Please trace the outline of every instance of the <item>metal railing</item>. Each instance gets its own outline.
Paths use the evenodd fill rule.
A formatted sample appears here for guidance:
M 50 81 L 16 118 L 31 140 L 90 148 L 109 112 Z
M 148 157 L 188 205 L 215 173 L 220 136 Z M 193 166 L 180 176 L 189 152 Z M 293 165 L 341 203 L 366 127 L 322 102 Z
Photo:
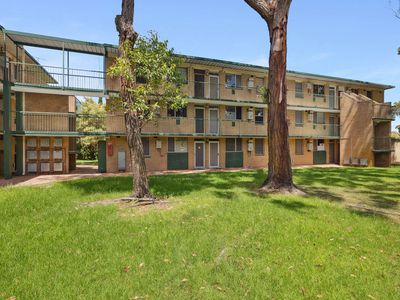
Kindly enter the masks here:
M 293 122 L 289 122 L 289 135 L 292 136 L 316 137 L 340 137 L 340 125 L 336 124 L 320 124 L 308 122 L 309 123 L 301 123 L 301 124 Z
M 374 113 L 373 118 L 380 119 L 392 119 L 392 112 L 391 103 L 375 103 L 373 107 L 374 107 Z
M 21 63 L 19 62 L 10 62 L 10 67 L 13 72 L 12 78 L 9 79 L 17 84 L 46 88 L 71 89 L 76 90 L 103 91 L 104 89 L 105 72 L 99 71 L 68 68 Z
M 390 137 L 375 137 L 373 140 L 373 150 L 376 151 L 393 151 L 394 149 L 394 145 L 393 145 Z
M 267 124 L 257 124 L 253 121 L 235 120 L 208 119 L 192 118 L 178 118 L 168 117 L 166 118 L 157 118 L 149 122 L 143 127 L 142 132 L 143 134 L 166 135 L 182 135 L 205 136 L 267 136 Z M 126 131 L 123 115 L 108 115 L 106 119 L 106 131 L 110 133 L 125 133 Z
M 64 133 L 68 132 L 87 133 L 98 133 L 105 132 L 105 120 L 106 116 L 104 115 L 97 116 L 97 115 L 80 114 L 70 113 L 34 112 L 17 112 L 16 117 L 17 131 L 53 132 L 60 132 Z
M 223 84 L 206 81 L 189 81 L 182 85 L 183 92 L 191 98 L 195 99 L 218 100 L 235 100 L 263 102 L 262 95 L 262 89 L 263 85 L 250 85 L 231 86 L 227 84 Z M 339 99 L 338 95 L 334 96 L 318 94 L 314 94 L 311 92 L 305 91 L 287 90 L 287 101 L 289 106 L 315 107 L 335 110 L 339 110 Z

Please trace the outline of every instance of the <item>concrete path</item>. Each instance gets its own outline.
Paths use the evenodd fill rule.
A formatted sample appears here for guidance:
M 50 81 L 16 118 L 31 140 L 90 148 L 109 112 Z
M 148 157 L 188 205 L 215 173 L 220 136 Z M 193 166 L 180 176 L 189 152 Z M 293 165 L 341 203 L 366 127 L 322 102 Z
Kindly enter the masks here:
M 131 175 L 128 173 L 102 173 L 104 174 L 97 173 L 97 166 L 83 165 L 77 167 L 77 169 L 69 174 L 49 175 L 36 175 L 16 176 L 9 180 L 0 179 L 0 187 L 9 186 L 32 186 L 48 184 L 55 182 L 89 178 L 104 177 L 127 176 Z M 183 174 L 193 174 L 215 172 L 234 172 L 246 170 L 252 170 L 250 169 L 245 169 L 242 168 L 238 169 L 217 169 L 195 170 L 173 171 L 149 172 L 149 175 Z M 316 167 L 324 168 L 341 167 L 337 165 L 312 165 L 310 166 L 302 166 L 292 167 L 295 169 L 309 168 Z

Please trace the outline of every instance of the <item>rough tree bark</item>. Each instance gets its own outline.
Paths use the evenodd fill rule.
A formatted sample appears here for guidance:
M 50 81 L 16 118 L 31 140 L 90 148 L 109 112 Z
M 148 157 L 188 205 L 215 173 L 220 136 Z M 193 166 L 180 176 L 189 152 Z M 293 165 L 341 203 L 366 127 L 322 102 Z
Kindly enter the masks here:
M 288 16 L 291 0 L 244 0 L 247 4 L 260 14 L 260 15 L 266 22 L 268 26 L 270 41 L 268 95 L 268 155 L 268 176 L 259 191 L 263 192 L 300 193 L 293 184 L 291 162 L 288 139 L 287 104 L 286 70 L 287 58 L 287 30 Z
M 142 141 L 141 136 L 142 121 L 141 121 L 137 112 L 131 108 L 134 100 L 132 96 L 128 91 L 129 83 L 126 79 L 121 77 L 120 94 L 123 104 L 124 110 L 125 124 L 127 131 L 127 138 L 133 174 L 133 180 L 132 197 L 139 199 L 148 198 L 152 198 L 149 188 Z M 138 35 L 134 30 L 133 24 L 134 14 L 134 0 L 122 0 L 122 10 L 121 15 L 117 15 L 115 19 L 116 28 L 119 34 L 119 55 L 122 57 L 126 56 L 124 48 L 127 43 L 133 48 Z M 132 68 L 132 73 L 135 71 Z

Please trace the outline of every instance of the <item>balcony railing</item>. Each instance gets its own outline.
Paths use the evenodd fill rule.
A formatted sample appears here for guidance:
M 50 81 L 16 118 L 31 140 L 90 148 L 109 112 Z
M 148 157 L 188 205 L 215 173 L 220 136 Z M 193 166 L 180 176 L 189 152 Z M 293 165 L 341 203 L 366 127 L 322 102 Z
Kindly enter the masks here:
M 298 124 L 290 122 L 289 129 L 289 135 L 293 137 L 299 136 L 300 137 L 340 137 L 340 126 L 336 124 L 322 124 L 310 123 Z
M 205 136 L 267 136 L 267 124 L 257 124 L 254 122 L 239 120 L 202 119 L 194 118 L 158 118 L 149 122 L 143 127 L 142 132 L 144 134 L 153 135 L 182 135 Z M 125 133 L 126 131 L 123 116 L 117 115 L 107 116 L 106 123 L 106 130 L 110 133 Z
M 378 119 L 387 119 L 389 120 L 393 118 L 392 113 L 391 104 L 389 103 L 375 103 L 374 106 L 374 113 L 373 118 Z
M 377 137 L 379 138 L 374 138 L 373 143 L 373 150 L 379 152 L 389 152 L 394 150 L 394 146 L 391 141 L 391 138 L 389 137 Z
M 194 99 L 219 100 L 230 100 L 253 101 L 263 103 L 262 94 L 262 85 L 244 85 L 236 86 L 225 84 L 215 83 L 207 81 L 189 81 L 182 87 L 185 94 Z M 288 106 L 294 106 L 311 107 L 335 110 L 339 110 L 339 99 L 337 95 L 334 96 L 330 95 L 319 95 L 303 91 L 287 90 Z
M 65 113 L 29 112 L 16 112 L 16 131 L 46 132 L 73 133 L 105 133 L 105 116 L 90 115 L 86 114 Z
M 99 71 L 67 68 L 60 67 L 31 64 L 16 62 L 10 62 L 11 76 L 10 80 L 17 84 L 45 88 L 50 88 L 89 91 L 103 91 L 104 89 L 105 72 Z

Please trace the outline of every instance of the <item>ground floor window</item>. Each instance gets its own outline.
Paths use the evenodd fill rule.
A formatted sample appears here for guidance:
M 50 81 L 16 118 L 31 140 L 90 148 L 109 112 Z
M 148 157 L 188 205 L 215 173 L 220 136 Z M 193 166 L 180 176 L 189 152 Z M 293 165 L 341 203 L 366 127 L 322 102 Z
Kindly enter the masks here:
M 168 152 L 171 153 L 184 153 L 188 152 L 187 139 L 185 138 L 168 138 Z
M 229 152 L 241 152 L 242 150 L 242 140 L 239 138 L 230 138 L 226 139 L 226 151 Z
M 263 156 L 264 154 L 264 139 L 255 139 L 255 155 L 259 156 Z
M 304 155 L 304 151 L 303 140 L 301 139 L 296 139 L 295 142 L 295 154 L 298 155 Z
M 144 156 L 150 156 L 150 145 L 149 138 L 147 137 L 142 137 L 142 142 L 143 146 Z

